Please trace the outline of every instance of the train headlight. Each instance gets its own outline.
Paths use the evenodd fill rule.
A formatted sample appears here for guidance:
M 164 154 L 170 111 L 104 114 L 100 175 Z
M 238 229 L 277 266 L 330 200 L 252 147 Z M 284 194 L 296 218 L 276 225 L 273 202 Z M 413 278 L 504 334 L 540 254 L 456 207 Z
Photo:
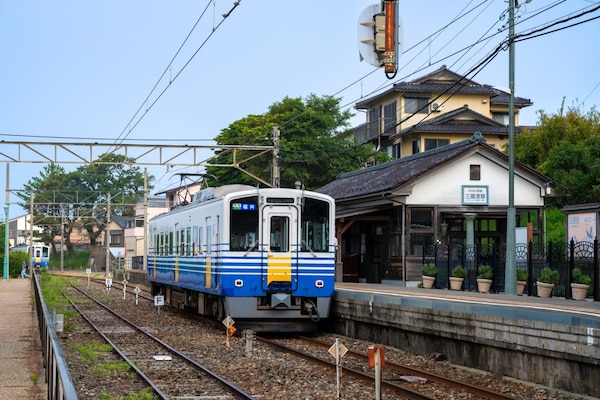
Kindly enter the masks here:
M 239 279 L 236 279 L 234 283 L 235 287 L 242 287 L 244 283 L 243 284 L 243 280 Z
M 324 281 L 322 280 L 316 280 L 315 282 L 315 286 L 318 288 L 320 288 L 324 287 Z

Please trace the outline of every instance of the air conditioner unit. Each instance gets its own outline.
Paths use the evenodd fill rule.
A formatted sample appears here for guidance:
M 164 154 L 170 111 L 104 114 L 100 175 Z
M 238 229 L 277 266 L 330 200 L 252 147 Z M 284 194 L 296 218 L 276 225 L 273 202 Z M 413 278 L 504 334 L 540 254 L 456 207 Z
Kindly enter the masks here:
M 432 112 L 441 112 L 442 108 L 442 105 L 438 103 L 434 102 L 435 103 L 431 103 L 430 108 Z

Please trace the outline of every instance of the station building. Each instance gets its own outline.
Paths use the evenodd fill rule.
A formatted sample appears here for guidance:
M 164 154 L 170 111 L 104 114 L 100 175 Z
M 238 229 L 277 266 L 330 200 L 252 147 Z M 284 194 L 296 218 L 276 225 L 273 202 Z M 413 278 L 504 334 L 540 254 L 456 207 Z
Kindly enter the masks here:
M 456 245 L 506 245 L 507 211 L 509 199 L 509 158 L 501 149 L 509 141 L 508 113 L 509 95 L 500 90 L 465 79 L 443 67 L 433 73 L 410 82 L 397 83 L 386 92 L 360 102 L 356 107 L 366 109 L 367 123 L 356 128 L 355 137 L 361 143 L 371 143 L 390 155 L 394 161 L 343 174 L 318 190 L 336 199 L 336 235 L 339 245 L 337 257 L 338 263 L 336 281 L 343 282 L 394 283 L 401 281 L 415 283 L 421 281 L 424 247 L 436 244 Z M 516 216 L 515 225 L 519 231 L 518 241 L 539 243 L 545 241 L 544 220 L 546 198 L 552 195 L 554 185 L 550 178 L 516 161 L 513 173 Z M 519 110 L 532 104 L 528 99 L 515 98 L 515 121 Z M 525 130 L 515 124 L 515 133 L 527 134 Z

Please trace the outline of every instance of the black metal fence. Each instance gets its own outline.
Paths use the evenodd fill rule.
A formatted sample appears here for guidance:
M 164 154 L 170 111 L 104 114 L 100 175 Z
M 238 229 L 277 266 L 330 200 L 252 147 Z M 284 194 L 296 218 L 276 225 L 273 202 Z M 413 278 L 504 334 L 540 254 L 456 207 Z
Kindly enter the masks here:
M 573 269 L 580 268 L 584 274 L 588 275 L 593 279 L 587 295 L 595 301 L 600 301 L 599 273 L 599 244 L 597 239 L 593 242 L 580 242 L 537 244 L 531 242 L 527 244 L 523 243 L 516 246 L 516 268 L 528 270 L 528 280 L 524 295 L 537 295 L 537 289 L 535 283 L 543 268 L 548 267 L 559 272 L 560 278 L 553 288 L 553 296 L 571 298 L 571 290 L 570 286 Z M 506 245 L 484 245 L 433 245 L 424 247 L 423 263 L 432 263 L 436 265 L 439 271 L 434 285 L 438 288 L 450 288 L 449 278 L 453 269 L 458 266 L 465 268 L 468 273 L 464 283 L 465 291 L 477 290 L 476 278 L 481 265 L 490 265 L 494 272 L 491 292 L 505 292 Z

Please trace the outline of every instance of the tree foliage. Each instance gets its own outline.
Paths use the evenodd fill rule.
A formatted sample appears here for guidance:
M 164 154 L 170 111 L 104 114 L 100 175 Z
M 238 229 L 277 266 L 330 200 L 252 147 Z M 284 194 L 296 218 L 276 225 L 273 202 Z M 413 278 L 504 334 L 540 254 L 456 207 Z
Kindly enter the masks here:
M 23 201 L 20 206 L 29 211 L 33 207 L 33 224 L 42 228 L 42 234 L 33 240 L 51 244 L 56 253 L 56 245 L 62 237 L 71 257 L 74 252 L 71 236 L 74 226 L 84 226 L 92 244 L 96 244 L 96 240 L 106 228 L 109 196 L 111 207 L 111 215 L 115 214 L 127 216 L 133 215 L 133 206 L 143 194 L 144 178 L 138 167 L 133 165 L 134 161 L 122 155 L 110 154 L 103 154 L 94 163 L 81 166 L 74 171 L 68 173 L 60 166 L 56 164 L 46 165 L 38 177 L 33 177 L 25 186 L 25 190 L 17 194 Z
M 545 174 L 556 182 L 555 199 L 558 206 L 591 202 L 597 202 L 600 197 L 600 115 L 594 108 L 585 114 L 575 108 L 569 108 L 565 114 L 562 108 L 556 115 L 547 115 L 543 111 L 539 112 L 539 125 L 532 132 L 525 132 L 515 137 L 515 158 Z
M 304 99 L 287 97 L 271 105 L 266 113 L 261 115 L 250 115 L 232 123 L 216 137 L 216 143 L 224 145 L 271 146 L 273 127 L 277 126 L 280 132 L 279 147 L 280 187 L 294 187 L 296 181 L 300 181 L 307 189 L 315 189 L 335 179 L 340 173 L 355 170 L 364 166 L 375 157 L 383 161 L 387 159 L 386 154 L 376 154 L 370 145 L 357 146 L 353 138 L 353 130 L 350 125 L 351 112 L 340 110 L 340 100 L 330 96 L 319 97 L 311 95 Z M 248 152 L 241 152 L 236 158 L 242 160 L 249 157 L 238 169 L 225 168 L 213 166 L 207 168 L 207 172 L 217 177 L 219 185 L 230 183 L 243 183 L 255 185 L 258 181 L 251 174 L 267 182 L 271 182 L 273 153 L 269 151 L 255 158 Z M 223 152 L 210 162 L 214 164 L 232 163 L 232 154 Z M 248 171 L 251 175 L 246 174 L 239 169 Z

